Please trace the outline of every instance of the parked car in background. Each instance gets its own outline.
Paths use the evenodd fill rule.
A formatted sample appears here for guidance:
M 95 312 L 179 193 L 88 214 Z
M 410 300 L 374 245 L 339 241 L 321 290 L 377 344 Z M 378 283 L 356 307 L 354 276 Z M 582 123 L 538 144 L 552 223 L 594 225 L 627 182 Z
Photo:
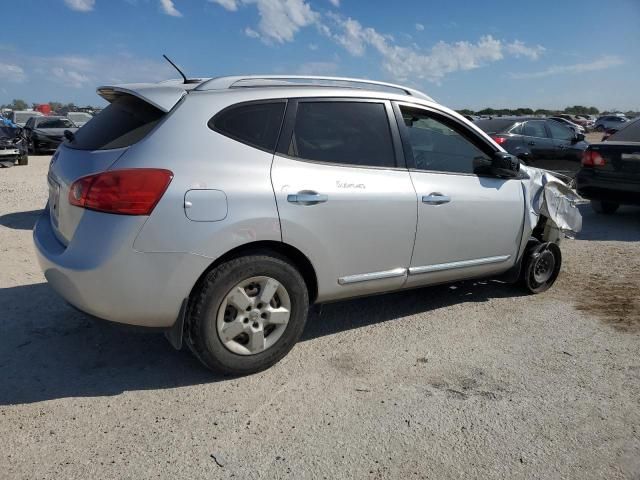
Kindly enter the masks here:
M 582 166 L 576 177 L 576 188 L 579 194 L 585 198 L 590 199 L 592 207 L 597 213 L 610 214 L 614 213 L 621 204 L 631 204 L 640 205 L 640 118 L 626 124 L 617 132 L 608 137 L 606 141 L 589 145 L 583 155 Z
M 91 114 L 84 112 L 68 112 L 66 116 L 68 118 L 79 128 L 81 127 L 93 118 Z
M 276 77 L 222 77 L 190 83 L 133 84 L 101 87 L 98 92 L 111 104 L 56 151 L 48 175 L 50 190 L 49 203 L 35 226 L 34 237 L 39 262 L 51 286 L 74 306 L 93 315 L 122 323 L 164 328 L 176 349 L 184 342 L 207 367 L 235 375 L 256 372 L 277 363 L 303 334 L 309 304 L 509 272 L 513 281 L 519 276 L 532 294 L 551 287 L 562 265 L 556 235 L 543 215 L 531 238 L 530 212 L 525 205 L 523 187 L 530 177 L 521 175 L 519 162 L 463 117 L 414 89 L 364 80 L 340 79 L 360 88 L 341 87 L 334 79 Z
M 569 128 L 564 124 L 553 120 L 533 117 L 508 119 L 498 118 L 487 120 L 480 120 L 474 123 L 490 135 L 501 146 L 510 153 L 516 156 L 525 164 L 570 175 L 575 174 L 579 168 L 582 155 L 588 144 L 584 140 L 584 135 Z
M 27 143 L 21 127 L 6 125 L 0 123 L 0 166 L 5 167 L 13 166 L 16 162 L 19 165 L 28 165 L 28 154 Z
M 19 126 L 24 128 L 28 120 L 32 117 L 40 117 L 44 115 L 41 112 L 30 110 L 26 111 L 11 111 L 8 117 L 10 121 Z
M 553 116 L 548 118 L 551 120 L 556 120 L 554 121 L 562 123 L 564 124 L 571 129 L 576 133 L 580 133 L 585 134 L 586 132 L 586 128 L 562 117 L 558 116 Z
M 44 152 L 55 150 L 63 140 L 65 129 L 73 133 L 78 130 L 77 126 L 68 118 L 60 116 L 43 116 L 41 117 L 33 117 L 28 120 L 25 126 L 25 136 L 27 140 L 30 151 L 37 155 Z
M 567 120 L 582 127 L 586 130 L 588 130 L 593 127 L 594 121 L 588 118 L 583 118 L 585 117 L 578 115 L 560 114 L 553 117 L 554 118 L 559 118 Z
M 598 118 L 595 123 L 594 128 L 596 131 L 603 132 L 609 129 L 614 129 L 619 130 L 623 125 L 629 121 L 625 118 L 627 117 L 616 115 L 606 115 Z

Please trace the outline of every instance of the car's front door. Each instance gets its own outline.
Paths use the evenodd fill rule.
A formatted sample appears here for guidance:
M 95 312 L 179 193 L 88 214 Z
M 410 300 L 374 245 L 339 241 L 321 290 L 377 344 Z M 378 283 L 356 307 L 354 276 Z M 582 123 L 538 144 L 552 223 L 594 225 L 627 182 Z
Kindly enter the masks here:
M 506 270 L 514 264 L 521 238 L 524 214 L 524 206 L 521 182 L 477 173 L 493 155 L 493 147 L 464 124 L 443 113 L 429 110 L 407 104 L 400 104 L 394 106 L 399 121 L 405 156 L 418 197 L 418 226 L 407 286 L 445 282 L 464 278 L 494 274 Z
M 548 120 L 547 125 L 553 140 L 556 150 L 556 158 L 552 165 L 542 168 L 548 168 L 551 170 L 571 175 L 575 174 L 580 167 L 582 154 L 584 149 L 583 144 L 575 141 L 576 133 L 570 128 L 559 122 L 552 120 Z
M 400 288 L 406 280 L 415 235 L 417 199 L 408 171 L 403 164 L 397 125 L 389 102 L 383 100 L 333 99 L 295 99 L 289 101 L 285 122 L 272 168 L 272 180 L 280 218 L 283 241 L 297 248 L 308 257 L 316 270 L 319 300 L 327 300 Z

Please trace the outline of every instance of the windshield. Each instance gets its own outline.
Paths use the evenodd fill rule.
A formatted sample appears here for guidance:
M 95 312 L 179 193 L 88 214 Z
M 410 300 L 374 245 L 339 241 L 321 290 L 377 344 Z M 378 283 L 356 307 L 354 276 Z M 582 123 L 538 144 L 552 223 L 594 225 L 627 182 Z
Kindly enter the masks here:
M 50 119 L 44 118 L 39 120 L 38 120 L 36 124 L 36 128 L 42 129 L 53 128 L 72 128 L 76 126 L 69 120 L 65 118 L 54 118 Z

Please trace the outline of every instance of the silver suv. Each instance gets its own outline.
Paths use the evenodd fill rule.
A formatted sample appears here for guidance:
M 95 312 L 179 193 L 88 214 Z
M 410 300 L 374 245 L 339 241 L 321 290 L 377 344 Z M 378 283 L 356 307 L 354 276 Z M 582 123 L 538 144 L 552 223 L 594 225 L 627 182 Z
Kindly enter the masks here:
M 504 273 L 511 281 L 520 277 L 532 293 L 546 290 L 554 282 L 561 264 L 557 239 L 546 243 L 544 219 L 530 227 L 523 173 L 518 162 L 472 123 L 418 91 L 406 87 L 354 79 L 306 77 L 253 77 L 216 78 L 190 83 L 174 81 L 101 87 L 97 92 L 111 104 L 57 149 L 48 172 L 49 201 L 33 232 L 40 263 L 50 285 L 72 305 L 96 317 L 122 323 L 165 328 L 172 344 L 179 349 L 183 340 L 206 366 L 236 375 L 265 369 L 286 355 L 303 333 L 309 304 Z

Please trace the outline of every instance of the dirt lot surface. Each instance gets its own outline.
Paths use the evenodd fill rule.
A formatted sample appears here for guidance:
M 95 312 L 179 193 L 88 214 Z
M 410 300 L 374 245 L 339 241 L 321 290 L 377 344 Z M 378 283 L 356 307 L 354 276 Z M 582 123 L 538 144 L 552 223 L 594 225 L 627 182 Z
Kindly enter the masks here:
M 173 351 L 162 335 L 135 332 L 93 321 L 68 307 L 46 284 L 35 259 L 30 230 L 46 200 L 47 157 L 32 157 L 30 166 L 0 170 L 0 439 L 0 477 L 4 479 L 217 478 L 432 478 L 640 479 L 640 208 L 622 208 L 614 217 L 597 216 L 584 208 L 584 230 L 576 240 L 565 240 L 563 272 L 552 292 L 537 296 L 524 295 L 519 289 L 490 282 L 470 282 L 327 305 L 313 313 L 303 340 L 282 362 L 262 374 L 231 380 L 209 374 L 186 352 Z

